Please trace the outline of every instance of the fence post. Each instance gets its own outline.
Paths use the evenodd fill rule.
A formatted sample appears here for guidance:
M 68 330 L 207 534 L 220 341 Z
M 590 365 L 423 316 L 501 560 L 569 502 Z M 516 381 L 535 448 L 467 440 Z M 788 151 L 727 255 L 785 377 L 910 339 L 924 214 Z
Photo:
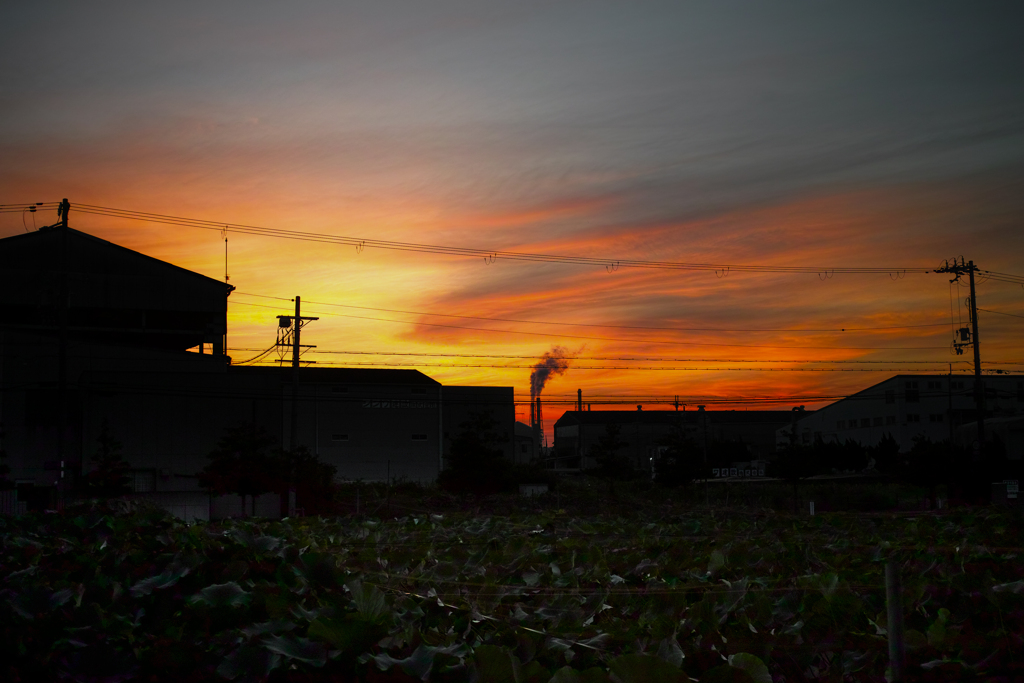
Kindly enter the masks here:
M 901 582 L 898 563 L 891 557 L 886 563 L 885 572 L 887 615 L 887 628 L 889 652 L 889 674 L 887 678 L 890 683 L 895 683 L 903 680 L 905 664 L 904 617 Z

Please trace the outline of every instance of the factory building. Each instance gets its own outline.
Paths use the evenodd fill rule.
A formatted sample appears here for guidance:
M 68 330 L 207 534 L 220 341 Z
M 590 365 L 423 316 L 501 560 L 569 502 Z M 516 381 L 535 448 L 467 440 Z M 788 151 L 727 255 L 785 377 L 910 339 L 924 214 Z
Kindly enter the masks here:
M 793 442 L 809 444 L 820 438 L 824 442 L 854 440 L 866 446 L 876 445 L 885 435 L 891 435 L 903 450 L 910 450 L 916 438 L 923 437 L 935 442 L 948 440 L 968 446 L 976 439 L 976 408 L 973 376 L 957 375 L 898 375 L 802 417 L 793 425 L 777 430 L 777 441 L 781 446 Z M 987 440 L 998 434 L 1007 448 L 1008 459 L 1024 459 L 1024 421 L 1024 375 L 987 375 L 983 378 L 986 404 Z

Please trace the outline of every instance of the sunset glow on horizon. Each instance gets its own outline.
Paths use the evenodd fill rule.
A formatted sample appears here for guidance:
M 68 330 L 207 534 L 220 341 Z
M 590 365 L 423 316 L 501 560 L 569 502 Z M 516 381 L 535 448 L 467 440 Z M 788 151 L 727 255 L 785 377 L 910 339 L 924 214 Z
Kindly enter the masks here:
M 400 3 L 309 4 L 290 10 L 266 3 L 142 11 L 133 5 L 2 9 L 0 99 L 0 204 L 70 199 L 71 227 L 217 279 L 225 277 L 224 236 L 221 232 L 85 214 L 76 203 L 222 222 L 367 239 L 602 259 L 813 267 L 821 273 L 689 271 L 515 261 L 344 246 L 228 232 L 229 354 L 238 362 L 273 344 L 277 320 L 301 295 L 304 314 L 321 317 L 302 332 L 312 360 L 329 367 L 371 363 L 417 368 L 442 383 L 511 386 L 528 401 L 531 364 L 558 344 L 578 357 L 544 388 L 548 429 L 580 390 L 594 409 L 673 409 L 671 399 L 723 409 L 817 408 L 900 372 L 972 372 L 971 357 L 951 355 L 952 329 L 966 323 L 966 291 L 941 274 L 902 273 L 896 269 L 933 269 L 961 254 L 985 270 L 1024 275 L 1024 65 L 1019 54 L 1020 9 L 1011 5 L 745 5 L 741 13 L 724 5 L 444 2 L 413 6 Z M 1018 285 L 978 279 L 983 368 L 1021 372 L 1024 292 Z M 58 220 L 49 214 L 0 214 L 0 238 Z M 829 274 L 833 267 L 893 268 L 890 274 Z M 519 405 L 516 419 L 529 420 L 529 406 Z

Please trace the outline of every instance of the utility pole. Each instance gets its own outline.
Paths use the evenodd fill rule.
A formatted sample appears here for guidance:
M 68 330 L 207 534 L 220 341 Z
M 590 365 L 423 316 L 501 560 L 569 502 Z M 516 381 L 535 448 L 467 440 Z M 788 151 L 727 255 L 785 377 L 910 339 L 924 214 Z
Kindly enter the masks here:
M 979 449 L 979 457 L 984 459 L 985 443 L 985 428 L 984 417 L 986 406 L 985 388 L 981 372 L 981 366 L 977 308 L 976 303 L 975 276 L 976 269 L 972 260 L 968 264 L 968 268 L 970 288 L 970 306 L 972 329 L 972 339 L 974 362 L 976 409 L 977 413 L 977 426 Z
M 292 391 L 289 448 L 292 455 L 291 459 L 294 463 L 294 454 L 298 446 L 299 435 L 298 424 L 299 412 L 298 408 L 300 356 L 303 348 L 315 348 L 315 345 L 301 345 L 300 340 L 300 331 L 306 322 L 318 320 L 318 317 L 305 317 L 301 315 L 301 296 L 295 296 L 295 316 L 278 316 L 279 322 L 278 346 L 290 345 L 292 349 Z M 292 464 L 289 473 L 290 486 L 288 500 L 288 516 L 293 516 L 295 505 L 294 469 Z M 290 330 L 283 335 L 281 333 L 282 329 Z M 311 363 L 316 361 L 306 361 Z
M 954 347 L 958 355 L 962 355 L 964 346 L 973 346 L 974 373 L 975 377 L 974 387 L 976 411 L 978 448 L 977 455 L 980 460 L 984 460 L 985 448 L 985 426 L 984 419 L 986 399 L 984 385 L 981 372 L 981 364 L 975 282 L 975 273 L 977 269 L 972 260 L 965 263 L 962 256 L 958 264 L 955 258 L 952 262 L 947 261 L 941 268 L 936 269 L 935 273 L 946 273 L 954 276 L 950 283 L 959 281 L 963 274 L 967 273 L 969 277 L 970 297 L 967 302 L 969 309 L 971 328 L 961 328 L 958 332 L 960 340 L 954 342 Z
M 66 446 L 68 423 L 68 388 L 67 384 L 68 326 L 70 291 L 68 273 L 69 266 L 68 243 L 68 218 L 70 207 L 68 199 L 64 198 L 57 210 L 60 221 L 60 278 L 58 294 L 58 316 L 59 324 L 58 347 L 58 420 L 57 453 L 60 469 L 60 478 L 57 489 L 58 500 L 57 504 L 58 510 L 63 508 L 65 490 L 69 483 L 65 480 L 68 454 Z
M 583 434 L 583 422 L 582 413 L 583 409 L 582 396 L 582 390 L 578 388 L 577 393 L 577 402 L 576 407 L 577 415 L 576 451 L 578 467 L 583 468 L 583 464 L 582 460 L 583 450 L 582 440 Z
M 279 325 L 276 347 L 290 346 L 292 353 L 291 365 L 292 369 L 292 400 L 289 448 L 293 450 L 298 446 L 298 398 L 300 357 L 304 348 L 315 348 L 315 345 L 301 345 L 301 329 L 308 321 L 317 321 L 319 317 L 301 316 L 301 296 L 295 296 L 295 316 L 278 315 Z M 315 361 L 304 361 L 308 363 L 315 363 Z
M 710 507 L 709 486 L 708 477 L 709 473 L 708 462 L 707 418 L 707 414 L 705 410 L 705 405 L 698 405 L 698 415 L 697 419 L 702 431 L 703 451 L 703 474 L 705 483 L 706 505 Z
M 225 253 L 225 275 L 224 282 L 227 290 L 227 294 L 229 297 L 231 289 L 229 283 L 228 264 L 228 238 L 225 230 L 223 233 Z M 228 334 L 227 327 L 226 324 L 223 337 L 223 355 L 228 356 Z M 226 304 L 226 313 L 227 311 L 227 302 Z

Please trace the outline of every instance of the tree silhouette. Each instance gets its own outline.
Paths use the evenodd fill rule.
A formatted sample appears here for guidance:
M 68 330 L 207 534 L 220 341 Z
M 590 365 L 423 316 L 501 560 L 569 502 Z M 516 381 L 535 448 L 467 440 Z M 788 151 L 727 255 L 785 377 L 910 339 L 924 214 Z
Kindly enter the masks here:
M 91 458 L 94 468 L 83 477 L 82 484 L 83 491 L 92 497 L 111 498 L 132 492 L 129 464 L 123 459 L 121 442 L 114 438 L 111 434 L 108 421 L 104 420 L 96 440 L 97 446 Z
M 621 428 L 619 424 L 611 422 L 606 425 L 605 433 L 598 437 L 597 443 L 590 448 L 590 456 L 597 462 L 597 467 L 593 471 L 598 477 L 608 480 L 609 493 L 614 493 L 614 480 L 628 480 L 633 478 L 634 474 L 633 464 L 628 456 L 619 453 L 620 449 L 629 444 L 620 439 Z
M 489 411 L 470 412 L 470 418 L 460 424 L 460 432 L 452 441 L 446 459 L 447 468 L 439 474 L 439 483 L 442 487 L 455 492 L 492 493 L 506 489 L 509 483 L 508 472 L 509 464 L 502 456 L 502 450 L 498 445 L 502 440 L 497 431 L 498 424 Z
M 819 438 L 813 446 L 793 443 L 778 451 L 775 461 L 769 464 L 767 475 L 780 478 L 793 485 L 794 496 L 793 501 L 795 514 L 799 514 L 799 482 L 818 473 L 819 465 L 818 452 L 823 445 Z
M 278 450 L 268 460 L 269 473 L 273 481 L 273 491 L 282 495 L 282 503 L 293 488 L 296 492 L 296 502 L 300 503 L 307 514 L 316 514 L 327 511 L 334 493 L 333 482 L 338 468 L 322 461 L 305 446 L 300 446 L 293 450 Z
M 251 510 L 255 515 L 255 496 L 275 490 L 281 484 L 277 479 L 280 471 L 270 451 L 277 441 L 262 428 L 250 423 L 244 423 L 229 429 L 219 441 L 216 448 L 207 456 L 209 463 L 199 475 L 199 484 L 212 493 L 218 495 L 234 494 L 241 497 L 244 511 L 246 496 L 252 497 Z
M 703 465 L 703 452 L 692 437 L 678 426 L 663 440 L 661 453 L 655 462 L 655 482 L 670 487 L 686 486 L 699 478 L 706 476 L 706 469 Z

